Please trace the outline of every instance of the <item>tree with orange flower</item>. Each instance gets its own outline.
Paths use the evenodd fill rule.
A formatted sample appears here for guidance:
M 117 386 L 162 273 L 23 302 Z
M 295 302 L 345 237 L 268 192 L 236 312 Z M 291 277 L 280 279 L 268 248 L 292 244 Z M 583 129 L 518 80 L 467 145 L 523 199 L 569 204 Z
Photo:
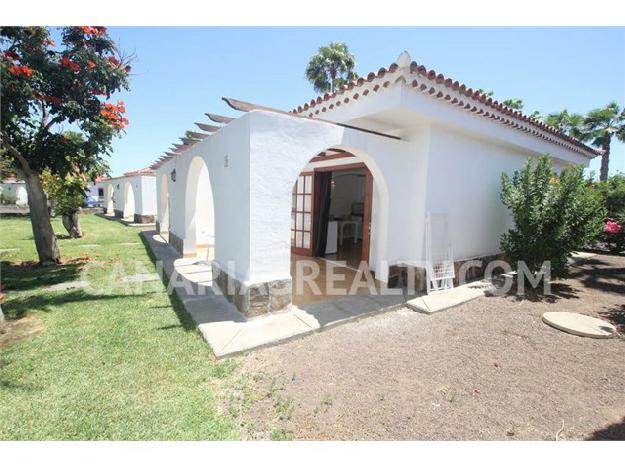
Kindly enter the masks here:
M 94 26 L 60 28 L 61 41 L 58 46 L 51 37 L 50 30 L 44 27 L 0 27 L 0 76 L 2 84 L 2 99 L 0 104 L 2 141 L 1 156 L 26 183 L 33 232 L 40 264 L 60 263 L 60 254 L 48 211 L 48 201 L 42 186 L 41 176 L 44 172 L 64 179 L 70 174 L 80 174 L 92 180 L 108 172 L 106 156 L 110 154 L 112 138 L 122 134 L 128 122 L 123 101 L 111 101 L 112 94 L 129 88 L 130 58 L 122 55 L 104 27 Z M 84 138 L 80 139 L 69 139 L 63 136 L 64 126 L 78 129 Z

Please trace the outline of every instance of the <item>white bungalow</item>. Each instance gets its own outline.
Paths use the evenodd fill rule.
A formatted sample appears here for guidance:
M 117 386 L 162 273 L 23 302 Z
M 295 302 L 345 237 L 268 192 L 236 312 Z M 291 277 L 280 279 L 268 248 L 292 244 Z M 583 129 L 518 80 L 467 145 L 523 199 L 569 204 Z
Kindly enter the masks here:
M 499 197 L 501 174 L 520 168 L 529 157 L 550 154 L 556 168 L 587 163 L 600 153 L 561 132 L 510 108 L 460 83 L 412 62 L 406 51 L 392 65 L 341 87 L 337 92 L 321 96 L 287 113 L 226 98 L 232 108 L 246 113 L 235 119 L 206 114 L 222 126 L 197 124 L 205 133 L 191 132 L 151 167 L 156 171 L 157 227 L 182 256 L 204 255 L 208 246 L 214 282 L 224 293 L 229 280 L 236 287 L 224 295 L 247 317 L 281 310 L 291 303 L 292 260 L 301 257 L 341 259 L 372 272 L 376 280 L 393 285 L 413 267 L 423 287 L 426 268 L 441 250 L 457 266 L 463 260 L 498 256 L 500 237 L 511 221 Z
M 105 214 L 111 215 L 137 223 L 151 223 L 155 222 L 156 208 L 156 179 L 154 171 L 148 167 L 134 171 L 128 172 L 122 176 L 97 180 L 95 186 L 102 195 Z
M 25 206 L 28 204 L 28 197 L 24 181 L 11 178 L 0 181 L 0 203 L 3 204 Z

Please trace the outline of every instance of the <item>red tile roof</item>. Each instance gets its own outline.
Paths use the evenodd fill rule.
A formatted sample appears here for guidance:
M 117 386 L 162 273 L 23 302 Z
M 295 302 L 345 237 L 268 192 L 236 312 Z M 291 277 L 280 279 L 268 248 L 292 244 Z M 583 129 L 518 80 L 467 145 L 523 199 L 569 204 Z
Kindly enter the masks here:
M 127 177 L 131 176 L 146 175 L 146 176 L 155 175 L 154 171 L 149 167 L 145 167 L 140 169 L 124 173 L 123 176 Z
M 155 176 L 155 172 L 150 167 L 146 167 L 140 169 L 124 173 L 123 175 L 114 177 L 100 177 L 95 180 L 96 183 L 119 179 L 127 177 L 138 176 Z
M 413 61 L 403 69 L 395 62 L 387 68 L 380 68 L 377 73 L 373 72 L 369 73 L 366 78 L 361 77 L 342 86 L 333 93 L 327 93 L 314 99 L 307 103 L 292 110 L 292 113 L 313 117 L 332 109 L 388 87 L 393 83 L 402 82 L 418 91 L 482 117 L 490 119 L 580 153 L 589 158 L 602 154 L 602 151 L 588 146 L 558 129 L 539 120 L 528 116 L 503 104 L 481 92 L 416 63 Z

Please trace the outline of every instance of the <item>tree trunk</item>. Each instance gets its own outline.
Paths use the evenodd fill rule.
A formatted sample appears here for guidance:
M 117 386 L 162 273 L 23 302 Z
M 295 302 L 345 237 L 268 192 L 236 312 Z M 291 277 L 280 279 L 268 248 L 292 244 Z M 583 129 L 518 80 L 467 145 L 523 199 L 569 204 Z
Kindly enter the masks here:
M 21 171 L 26 184 L 31 223 L 40 265 L 47 265 L 60 263 L 60 254 L 55 234 L 52 227 L 47 204 L 47 197 L 42 187 L 38 173 L 34 171 L 30 170 L 28 171 Z
M 604 152 L 601 158 L 600 177 L 600 181 L 605 182 L 608 180 L 608 176 L 610 153 L 610 137 L 608 136 L 602 146 Z
M 5 324 L 5 318 L 4 314 L 2 310 L 2 304 L 4 297 L 4 296 L 1 292 L 0 294 L 0 333 L 2 333 L 4 332 Z
M 79 220 L 78 211 L 73 212 L 68 214 L 62 214 L 62 221 L 64 226 L 68 232 L 69 236 L 72 238 L 79 238 L 83 236 Z

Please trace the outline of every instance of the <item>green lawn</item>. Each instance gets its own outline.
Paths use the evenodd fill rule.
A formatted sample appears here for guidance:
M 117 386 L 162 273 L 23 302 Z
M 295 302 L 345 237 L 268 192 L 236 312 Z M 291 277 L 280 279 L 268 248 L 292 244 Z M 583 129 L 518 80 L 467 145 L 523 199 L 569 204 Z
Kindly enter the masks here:
M 85 237 L 77 240 L 61 239 L 59 243 L 64 262 L 63 266 L 42 268 L 35 265 L 36 255 L 29 219 L 25 217 L 0 217 L 0 241 L 1 279 L 3 290 L 10 290 L 2 307 L 14 328 L 22 321 L 39 330 L 27 338 L 16 341 L 6 340 L 0 348 L 0 439 L 64 439 L 81 440 L 104 439 L 233 439 L 239 436 L 236 421 L 226 412 L 217 411 L 220 393 L 233 377 L 236 367 L 235 359 L 217 362 L 177 300 L 168 296 L 161 282 L 153 282 L 142 290 L 115 281 L 121 276 L 156 271 L 136 228 L 86 214 L 81 217 Z M 95 288 L 48 291 L 49 285 L 82 280 L 84 275 Z M 59 234 L 65 234 L 59 219 L 54 219 L 54 229 Z

